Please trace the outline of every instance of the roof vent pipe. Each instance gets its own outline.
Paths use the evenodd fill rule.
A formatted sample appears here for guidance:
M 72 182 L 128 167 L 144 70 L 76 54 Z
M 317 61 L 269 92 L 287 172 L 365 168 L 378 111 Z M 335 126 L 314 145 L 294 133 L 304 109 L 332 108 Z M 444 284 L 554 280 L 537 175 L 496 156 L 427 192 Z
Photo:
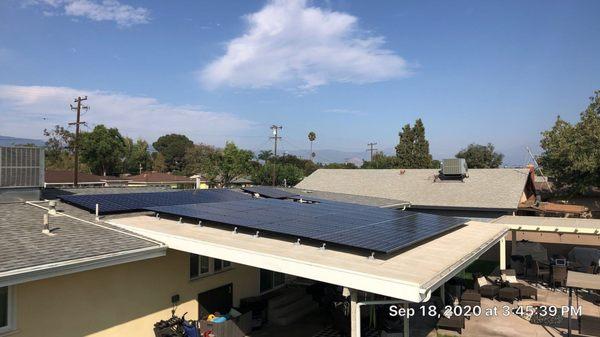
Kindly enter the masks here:
M 52 200 L 48 202 L 49 207 L 48 214 L 55 215 L 57 214 L 56 209 L 56 201 L 54 200 Z
M 50 234 L 49 223 L 49 216 L 46 212 L 46 214 L 43 214 L 43 226 L 42 233 L 45 234 Z

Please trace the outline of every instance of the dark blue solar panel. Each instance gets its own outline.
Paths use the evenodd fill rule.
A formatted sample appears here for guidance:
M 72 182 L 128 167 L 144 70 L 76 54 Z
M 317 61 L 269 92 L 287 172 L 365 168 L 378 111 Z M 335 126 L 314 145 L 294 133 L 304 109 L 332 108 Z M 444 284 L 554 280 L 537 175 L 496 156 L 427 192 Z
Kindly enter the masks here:
M 465 219 L 390 209 L 335 202 L 303 203 L 273 199 L 251 199 L 226 202 L 178 205 L 147 208 L 153 211 L 184 217 L 216 222 L 249 229 L 313 240 L 367 250 L 380 253 L 391 253 L 455 228 L 465 223 Z
M 82 195 L 63 195 L 58 197 L 64 201 L 85 209 L 91 212 L 95 211 L 96 204 L 99 204 L 100 212 L 102 214 L 143 210 L 148 207 L 205 203 L 213 203 L 226 201 L 243 200 L 252 199 L 252 197 L 246 194 L 225 189 L 209 189 L 205 190 L 189 190 L 170 192 L 134 193 L 112 194 Z
M 272 187 L 266 186 L 253 186 L 251 187 L 243 187 L 242 190 L 246 192 L 254 193 L 258 194 L 263 197 L 269 198 L 280 199 L 290 199 L 297 198 L 300 196 L 297 194 L 290 193 L 279 188 Z

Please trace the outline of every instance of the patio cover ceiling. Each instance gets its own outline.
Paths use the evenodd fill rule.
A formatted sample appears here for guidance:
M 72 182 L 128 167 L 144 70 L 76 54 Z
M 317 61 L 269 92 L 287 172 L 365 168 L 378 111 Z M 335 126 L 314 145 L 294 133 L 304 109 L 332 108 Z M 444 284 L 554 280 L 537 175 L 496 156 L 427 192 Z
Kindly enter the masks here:
M 592 274 L 579 272 L 569 271 L 567 278 L 567 287 L 585 289 L 600 290 L 600 274 Z
M 462 270 L 504 237 L 507 231 L 506 226 L 502 225 L 470 221 L 464 226 L 396 254 L 372 259 L 354 252 L 329 249 L 323 250 L 311 245 L 295 244 L 288 239 L 273 237 L 257 237 L 210 226 L 193 224 L 166 219 L 160 219 L 150 216 L 137 216 L 110 220 L 111 224 L 162 242 L 172 249 L 231 261 L 237 263 L 311 279 L 412 302 L 420 302 L 428 300 L 432 291 Z

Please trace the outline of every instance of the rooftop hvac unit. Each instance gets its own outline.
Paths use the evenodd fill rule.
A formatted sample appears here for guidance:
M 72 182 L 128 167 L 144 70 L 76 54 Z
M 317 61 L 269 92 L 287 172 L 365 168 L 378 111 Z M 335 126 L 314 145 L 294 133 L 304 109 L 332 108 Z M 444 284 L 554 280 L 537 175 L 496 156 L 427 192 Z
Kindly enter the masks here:
M 443 159 L 442 166 L 441 175 L 450 177 L 454 176 L 463 178 L 467 176 L 467 172 L 468 170 L 465 158 L 452 158 L 450 159 Z
M 44 149 L 37 147 L 0 147 L 0 188 L 43 187 L 44 181 Z

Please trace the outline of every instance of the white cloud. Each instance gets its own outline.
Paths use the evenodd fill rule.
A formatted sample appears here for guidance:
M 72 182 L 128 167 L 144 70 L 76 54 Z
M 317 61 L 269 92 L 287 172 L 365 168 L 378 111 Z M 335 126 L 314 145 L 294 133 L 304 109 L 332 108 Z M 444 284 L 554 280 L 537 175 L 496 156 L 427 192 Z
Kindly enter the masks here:
M 62 10 L 64 15 L 78 17 L 85 17 L 94 21 L 113 21 L 122 27 L 126 27 L 138 24 L 143 24 L 149 22 L 150 18 L 149 10 L 142 7 L 134 7 L 130 5 L 123 4 L 116 0 L 34 0 L 33 3 L 45 5 L 49 7 Z M 45 10 L 43 15 L 50 16 L 58 14 L 51 11 Z
M 97 90 L 81 90 L 65 87 L 0 85 L 0 134 L 32 138 L 41 138 L 43 128 L 51 128 L 54 124 L 65 125 L 75 119 L 75 113 L 69 110 L 69 106 L 77 96 L 88 96 L 87 104 L 92 108 L 81 118 L 92 128 L 99 123 L 118 128 L 122 133 L 130 137 L 151 140 L 168 133 L 182 133 L 196 141 L 221 143 L 230 135 L 253 127 L 254 123 L 229 113 L 213 112 L 193 105 L 177 105 L 162 103 L 155 98 L 136 96 Z M 218 137 L 215 133 L 223 134 Z
M 384 48 L 385 40 L 382 36 L 372 36 L 359 29 L 356 17 L 348 14 L 309 6 L 306 0 L 272 0 L 258 12 L 245 16 L 248 26 L 245 34 L 228 42 L 225 54 L 211 63 L 198 73 L 201 81 L 208 88 L 223 86 L 255 88 L 292 84 L 304 89 L 309 89 L 333 82 L 368 83 L 406 76 L 410 74 L 410 70 L 405 60 L 389 50 Z

